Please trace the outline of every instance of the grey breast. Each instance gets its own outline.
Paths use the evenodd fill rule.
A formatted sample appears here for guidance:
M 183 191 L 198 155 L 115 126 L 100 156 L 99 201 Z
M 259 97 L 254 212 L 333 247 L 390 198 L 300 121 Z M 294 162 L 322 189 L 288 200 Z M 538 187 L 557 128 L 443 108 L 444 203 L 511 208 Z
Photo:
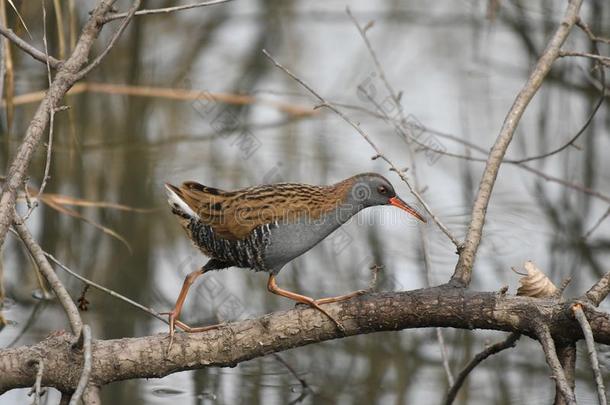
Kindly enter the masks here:
M 268 246 L 265 251 L 264 258 L 265 265 L 272 273 L 277 274 L 282 267 L 289 262 L 312 248 L 343 224 L 359 210 L 348 207 L 341 207 L 323 215 L 319 218 L 313 220 L 305 216 L 299 217 L 296 221 L 288 223 L 278 222 L 271 232 Z

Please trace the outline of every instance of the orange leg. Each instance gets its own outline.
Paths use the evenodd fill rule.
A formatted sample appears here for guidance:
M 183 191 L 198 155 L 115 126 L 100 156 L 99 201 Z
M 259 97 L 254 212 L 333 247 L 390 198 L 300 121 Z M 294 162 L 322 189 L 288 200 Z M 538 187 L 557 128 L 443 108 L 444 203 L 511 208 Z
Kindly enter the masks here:
M 168 347 L 168 354 L 173 342 L 176 325 L 187 333 L 196 333 L 218 328 L 221 324 L 193 328 L 178 320 L 189 290 L 191 286 L 198 277 L 208 271 L 205 267 L 187 275 L 185 279 L 180 293 L 178 297 L 173 310 L 169 312 L 161 313 L 169 315 L 169 331 L 170 341 Z
M 316 300 L 314 301 L 318 304 L 326 304 L 345 301 L 364 294 L 368 291 L 364 290 L 359 290 L 354 292 L 334 297 L 324 298 Z
M 285 290 L 277 286 L 275 277 L 272 273 L 268 280 L 267 287 L 270 292 L 290 299 L 302 303 L 309 305 L 326 315 L 329 319 L 333 321 L 340 330 L 345 333 L 345 329 L 338 321 L 322 308 L 319 304 L 323 304 L 343 301 L 362 294 L 365 292 L 363 291 L 357 291 L 353 293 L 340 296 L 316 300 L 300 294 Z

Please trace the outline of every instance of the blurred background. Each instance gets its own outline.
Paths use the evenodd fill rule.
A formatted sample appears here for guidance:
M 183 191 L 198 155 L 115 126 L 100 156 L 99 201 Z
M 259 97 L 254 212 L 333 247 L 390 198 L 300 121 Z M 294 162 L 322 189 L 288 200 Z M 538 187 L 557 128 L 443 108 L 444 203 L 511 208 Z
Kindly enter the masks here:
M 27 222 L 44 249 L 80 274 L 159 311 L 171 309 L 186 275 L 207 261 L 187 239 L 167 207 L 162 183 L 195 180 L 210 186 L 227 189 L 284 181 L 328 185 L 360 172 L 375 171 L 387 176 L 404 199 L 418 205 L 401 181 L 350 126 L 329 110 L 311 110 L 318 102 L 261 54 L 263 47 L 361 125 L 381 150 L 410 176 L 416 175 L 425 200 L 456 236 L 462 240 L 484 163 L 447 156 L 445 152 L 482 158 L 486 155 L 464 142 L 489 150 L 508 110 L 565 11 L 565 1 L 315 1 L 240 1 L 175 13 L 137 17 L 98 68 L 63 101 L 70 109 L 56 114 L 47 196 Z M 114 383 L 102 389 L 104 403 L 161 404 L 177 401 L 186 404 L 264 404 L 438 403 L 449 386 L 434 328 L 364 335 L 302 347 L 279 354 L 294 372 L 272 356 L 243 363 L 233 368 L 213 368 L 173 374 L 165 378 Z M 503 165 L 493 194 L 471 288 L 493 291 L 507 285 L 514 294 L 520 277 L 511 271 L 531 259 L 556 283 L 571 275 L 567 296 L 580 295 L 609 268 L 610 220 L 593 229 L 609 207 L 610 183 L 608 154 L 610 116 L 606 101 L 577 142 L 554 156 L 526 163 L 545 177 L 511 164 Z M 377 290 L 409 290 L 427 286 L 422 239 L 426 241 L 430 261 L 429 278 L 434 285 L 448 281 L 456 261 L 455 247 L 431 221 L 422 228 L 400 210 L 378 207 L 367 210 L 282 271 L 277 281 L 285 288 L 319 298 L 368 287 L 372 265 L 382 266 Z M 507 156 L 517 159 L 538 155 L 562 146 L 581 129 L 600 98 L 599 72 L 588 59 L 559 59 L 524 116 Z M 53 330 L 69 328 L 58 302 L 46 299 L 32 263 L 21 244 L 11 234 L 3 251 L 3 315 L 7 323 L 0 330 L 0 348 L 37 343 Z M 489 359 L 474 370 L 460 393 L 457 404 L 527 404 L 552 402 L 554 386 L 538 343 L 523 337 L 515 348 Z M 267 293 L 265 275 L 237 268 L 203 276 L 191 291 L 182 318 L 193 326 L 255 317 L 294 306 L 290 301 Z M 8 166 L 48 83 L 45 66 L 11 46 L 12 67 L 5 79 L 0 142 L 0 167 Z M 85 295 L 89 309 L 81 313 L 99 340 L 167 332 L 167 324 L 92 288 Z M 46 1 L 48 47 L 53 56 L 65 58 L 94 2 Z M 487 344 L 506 337 L 502 332 L 443 330 L 450 369 L 455 374 Z M 395 130 L 400 117 L 353 22 L 345 12 L 347 5 L 362 26 L 370 22 L 367 34 L 402 105 L 402 113 L 415 143 Z M 599 0 L 586 2 L 580 15 L 599 36 L 610 36 L 610 3 Z M 596 403 L 595 388 L 584 348 L 578 345 L 576 392 L 580 404 Z M 38 1 L 14 1 L 38 48 L 43 49 L 42 3 Z M 47 148 L 40 146 L 29 172 L 32 196 L 42 182 Z M 575 28 L 563 49 L 587 52 L 592 48 L 585 35 Z M 30 40 L 9 4 L 4 4 L 7 25 L 25 39 Z M 83 293 L 83 284 L 58 268 L 58 273 L 75 299 Z M 11 391 L 0 398 L 2 404 L 25 403 L 28 389 Z M 119 22 L 106 26 L 94 49 L 99 54 Z M 174 1 L 146 1 L 146 8 L 172 6 Z M 606 348 L 600 347 L 604 374 L 610 361 Z M 51 389 L 46 396 L 47 403 L 55 403 L 60 395 Z M 119 10 L 127 10 L 130 2 L 118 1 Z M 24 198 L 19 211 L 27 212 Z

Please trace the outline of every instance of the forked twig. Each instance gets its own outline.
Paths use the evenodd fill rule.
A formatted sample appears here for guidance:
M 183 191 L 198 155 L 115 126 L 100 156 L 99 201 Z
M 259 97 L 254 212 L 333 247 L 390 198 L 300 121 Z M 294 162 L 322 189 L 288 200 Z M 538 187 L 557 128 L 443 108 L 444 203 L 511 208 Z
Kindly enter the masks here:
M 355 129 L 375 151 L 376 155 L 383 160 L 390 166 L 392 171 L 395 171 L 408 187 L 410 192 L 414 195 L 440 229 L 452 242 L 456 247 L 460 248 L 460 243 L 432 211 L 421 195 L 414 187 L 403 171 L 387 158 L 370 138 L 362 128 L 348 117 L 340 110 L 321 96 L 321 95 L 301 79 L 277 61 L 263 48 L 263 54 L 277 67 L 282 70 L 307 90 L 319 100 L 321 104 L 316 107 L 325 107 L 334 112 Z

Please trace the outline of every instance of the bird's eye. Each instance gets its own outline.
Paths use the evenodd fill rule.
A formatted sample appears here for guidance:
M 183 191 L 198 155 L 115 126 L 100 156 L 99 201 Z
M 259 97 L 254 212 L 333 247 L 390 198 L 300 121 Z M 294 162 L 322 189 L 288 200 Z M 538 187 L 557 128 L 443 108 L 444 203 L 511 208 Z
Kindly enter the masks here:
M 378 187 L 378 192 L 383 195 L 385 195 L 387 193 L 387 189 L 384 185 Z

